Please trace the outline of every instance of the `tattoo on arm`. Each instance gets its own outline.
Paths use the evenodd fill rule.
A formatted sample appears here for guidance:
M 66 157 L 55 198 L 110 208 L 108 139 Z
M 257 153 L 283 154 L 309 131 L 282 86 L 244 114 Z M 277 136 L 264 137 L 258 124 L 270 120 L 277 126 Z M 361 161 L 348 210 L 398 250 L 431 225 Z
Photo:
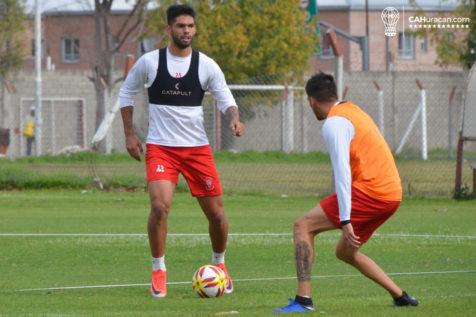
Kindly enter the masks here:
M 297 271 L 297 275 L 298 281 L 311 281 L 311 248 L 309 244 L 305 241 L 300 241 L 296 243 L 295 250 L 296 265 Z

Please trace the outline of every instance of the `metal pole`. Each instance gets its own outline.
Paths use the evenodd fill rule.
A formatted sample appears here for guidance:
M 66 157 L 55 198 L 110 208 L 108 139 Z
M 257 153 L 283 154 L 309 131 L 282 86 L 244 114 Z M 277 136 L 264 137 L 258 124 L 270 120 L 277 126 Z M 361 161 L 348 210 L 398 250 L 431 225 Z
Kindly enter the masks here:
M 35 0 L 35 81 L 36 85 L 35 94 L 35 136 L 36 154 L 37 156 L 41 155 L 42 151 L 42 88 L 41 65 L 42 50 L 41 49 L 41 14 L 40 9 L 39 0 Z
M 373 80 L 373 83 L 378 92 L 378 116 L 379 128 L 382 135 L 385 139 L 385 128 L 384 103 L 383 92 L 381 88 L 377 82 Z
M 385 56 L 386 72 L 389 72 L 390 70 L 390 64 L 389 41 L 388 36 L 385 36 Z
M 422 157 L 423 161 L 428 159 L 427 137 L 427 124 L 426 103 L 426 92 L 421 83 L 417 78 L 417 84 L 420 89 L 420 93 L 421 115 L 421 145 Z
M 106 154 L 111 154 L 112 152 L 112 121 L 111 124 L 108 129 L 106 134 L 105 141 L 105 150 Z M 106 87 L 103 91 L 104 97 L 104 101 L 106 109 L 106 116 L 110 112 L 112 111 L 111 106 L 109 103 L 110 97 L 109 99 L 109 94 L 108 90 L 106 85 Z
M 451 91 L 449 99 L 448 114 L 448 159 L 452 159 L 452 151 L 453 135 L 453 131 L 452 124 L 453 126 L 452 109 L 452 105 L 455 93 L 456 87 L 453 87 Z
M 286 153 L 293 151 L 294 147 L 294 113 L 293 115 L 294 94 L 293 90 L 286 86 L 285 98 L 282 105 L 282 114 L 281 121 L 282 119 L 281 127 L 282 125 L 281 134 L 282 146 L 282 150 Z
M 422 157 L 423 161 L 428 159 L 428 154 L 427 127 L 427 122 L 426 101 L 426 91 L 423 89 L 421 92 L 422 113 L 421 120 L 421 127 L 422 131 L 421 135 L 422 141 Z
M 343 96 L 343 51 L 337 40 L 336 32 L 331 29 L 327 31 L 326 37 L 327 35 L 335 57 L 335 76 L 337 91 L 338 99 L 341 100 Z
M 305 116 L 304 93 L 303 95 L 301 92 L 300 96 L 301 114 L 301 128 L 302 148 L 302 152 L 307 153 L 308 151 L 307 132 Z
M 3 79 L 0 73 L 0 127 L 5 127 L 6 117 L 6 112 L 5 107 L 6 109 L 6 104 L 4 96 L 4 88 Z
M 360 37 L 359 39 L 362 52 L 362 71 L 369 71 L 369 53 L 368 38 L 366 37 Z
M 344 56 L 340 55 L 336 57 L 335 68 L 336 82 L 337 90 L 338 100 L 342 100 L 343 96 L 343 57 Z
M 215 101 L 215 105 L 213 109 L 214 113 L 215 123 L 215 151 L 221 151 L 222 149 L 222 120 L 221 113 L 217 106 L 217 101 Z
M 463 156 L 464 140 L 462 130 L 461 130 L 459 134 L 458 143 L 457 142 L 456 161 L 455 183 L 455 184 L 454 194 L 457 198 L 461 191 L 462 175 Z
M 366 28 L 366 34 L 367 44 L 368 46 L 369 38 L 369 5 L 368 0 L 365 0 L 365 10 Z M 369 65 L 369 56 L 367 56 L 367 62 Z M 368 50 L 367 51 L 368 53 Z
M 369 5 L 368 0 L 365 0 L 365 6 L 366 22 L 366 36 L 368 39 L 369 35 Z

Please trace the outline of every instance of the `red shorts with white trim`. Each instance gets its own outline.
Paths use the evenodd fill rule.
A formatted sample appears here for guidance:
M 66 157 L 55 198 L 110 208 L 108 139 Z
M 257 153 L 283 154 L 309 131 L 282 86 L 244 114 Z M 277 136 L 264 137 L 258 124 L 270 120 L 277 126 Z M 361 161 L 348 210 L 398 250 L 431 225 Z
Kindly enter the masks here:
M 211 148 L 209 145 L 193 147 L 173 147 L 150 144 L 146 144 L 146 167 L 147 181 L 150 182 L 158 180 L 168 180 L 177 185 L 179 173 L 183 175 L 187 182 L 192 194 L 194 197 L 215 196 L 221 195 L 222 191 L 217 170 L 215 165 Z
M 351 221 L 355 235 L 360 237 L 359 241 L 363 243 L 367 242 L 377 228 L 383 224 L 386 220 L 392 216 L 400 204 L 400 201 L 387 201 L 374 198 L 368 195 L 356 188 L 352 186 L 351 209 Z M 336 227 L 340 228 L 339 210 L 338 205 L 337 194 L 335 193 L 323 199 L 320 203 L 320 205 L 323 210 Z

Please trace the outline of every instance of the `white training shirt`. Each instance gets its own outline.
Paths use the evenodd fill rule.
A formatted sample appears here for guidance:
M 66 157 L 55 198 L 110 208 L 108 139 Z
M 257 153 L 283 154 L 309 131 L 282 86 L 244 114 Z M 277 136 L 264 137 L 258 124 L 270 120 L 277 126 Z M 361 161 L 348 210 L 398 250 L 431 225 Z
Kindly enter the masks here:
M 182 147 L 200 146 L 209 144 L 203 122 L 203 107 L 191 106 L 177 106 L 149 104 L 149 123 L 147 143 L 169 146 Z M 159 59 L 159 50 L 155 50 L 142 55 L 128 74 L 119 92 L 120 103 L 121 107 L 134 106 L 134 98 L 144 87 L 149 88 L 153 83 L 157 75 Z M 220 68 L 214 60 L 200 52 L 199 57 L 198 75 L 202 89 L 211 93 L 216 101 L 219 109 L 223 114 L 231 106 L 237 106 L 231 92 L 226 83 L 224 75 Z M 182 77 L 186 75 L 191 62 L 191 54 L 186 57 L 173 56 L 167 47 L 167 69 L 172 77 Z
M 351 177 L 350 160 L 350 144 L 355 134 L 355 130 L 353 124 L 346 118 L 338 116 L 333 116 L 325 120 L 322 130 L 323 136 L 331 159 L 334 175 L 334 182 L 337 195 L 340 221 L 350 220 L 351 208 L 351 185 L 352 181 Z

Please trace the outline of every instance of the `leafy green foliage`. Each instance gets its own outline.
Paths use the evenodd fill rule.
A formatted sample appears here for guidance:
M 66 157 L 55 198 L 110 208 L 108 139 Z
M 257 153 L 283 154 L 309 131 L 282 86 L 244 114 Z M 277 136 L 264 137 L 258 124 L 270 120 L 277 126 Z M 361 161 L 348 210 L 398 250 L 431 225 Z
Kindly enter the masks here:
M 265 0 L 260 2 L 246 1 L 213 1 L 211 5 L 205 1 L 199 1 L 197 47 L 215 59 L 227 75 L 230 81 L 237 81 L 250 77 L 256 77 L 264 74 L 278 77 L 280 81 L 286 81 L 286 76 L 300 74 L 307 65 L 309 58 L 312 54 L 317 40 L 311 23 L 305 24 L 305 13 L 299 9 L 299 1 L 280 0 Z
M 242 81 L 248 78 L 266 75 L 273 78 L 277 81 L 284 82 L 293 75 L 300 74 L 308 64 L 308 60 L 314 51 L 318 39 L 314 29 L 315 23 L 306 23 L 306 13 L 300 9 L 298 0 L 263 0 L 258 2 L 242 0 L 215 0 L 213 1 L 188 1 L 197 11 L 197 33 L 194 43 L 195 47 L 211 57 L 219 64 L 229 81 L 234 82 Z M 165 11 L 169 4 L 175 1 L 162 1 L 158 9 L 150 13 L 147 20 L 148 33 L 163 36 L 166 24 L 165 17 Z
M 429 33 L 432 44 L 436 46 L 437 57 L 436 64 L 445 67 L 451 65 L 460 65 L 469 70 L 476 60 L 476 6 L 474 0 L 459 0 L 459 5 L 455 11 L 449 16 L 454 17 L 469 18 L 471 22 L 463 22 L 470 25 L 469 29 L 461 29 L 437 28 L 429 29 Z M 415 33 L 419 36 L 425 36 L 428 29 L 422 29 Z M 416 16 L 424 16 L 427 14 L 422 10 L 418 8 Z M 413 5 L 417 5 L 416 1 L 413 1 Z M 443 15 L 448 17 L 448 14 Z
M 23 44 L 23 34 L 25 27 L 25 16 L 23 12 L 23 8 L 20 1 L 14 0 L 0 0 L 0 77 L 6 77 L 8 73 L 12 72 L 21 65 L 25 52 Z
M 476 60 L 476 4 L 474 0 L 472 0 L 472 7 L 469 7 L 470 10 L 469 17 L 471 19 L 469 32 L 466 38 L 466 44 L 465 50 L 460 56 L 460 60 L 466 68 L 470 68 Z

